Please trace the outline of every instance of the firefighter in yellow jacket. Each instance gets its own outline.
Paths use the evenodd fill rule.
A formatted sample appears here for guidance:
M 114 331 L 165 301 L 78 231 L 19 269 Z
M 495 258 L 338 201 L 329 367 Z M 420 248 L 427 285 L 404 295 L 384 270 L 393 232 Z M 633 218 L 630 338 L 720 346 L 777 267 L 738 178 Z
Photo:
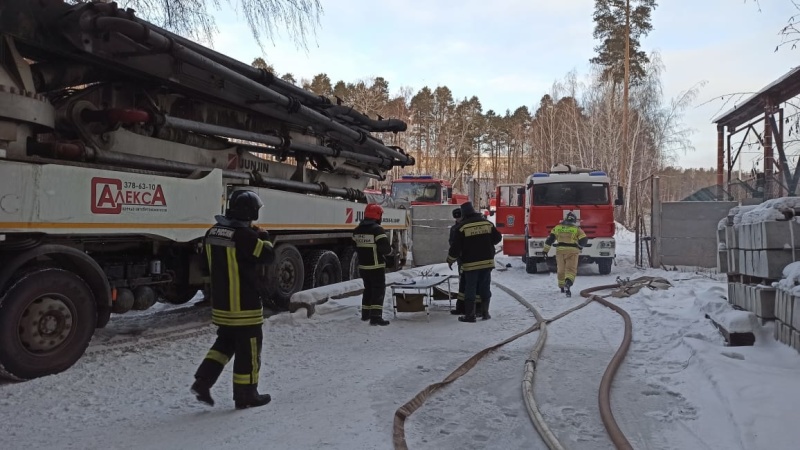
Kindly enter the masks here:
M 552 245 L 556 242 L 557 279 L 560 290 L 568 296 L 571 296 L 570 288 L 574 283 L 576 276 L 579 257 L 582 248 L 586 246 L 588 242 L 588 238 L 583 231 L 577 224 L 577 218 L 575 214 L 570 211 L 561 223 L 555 226 L 546 240 L 543 250 L 544 254 L 547 255 Z
M 215 404 L 209 392 L 227 363 L 233 356 L 233 396 L 236 409 L 263 406 L 271 401 L 270 394 L 259 394 L 257 389 L 261 362 L 263 312 L 259 289 L 258 265 L 273 262 L 274 252 L 267 232 L 254 227 L 251 222 L 258 219 L 259 211 L 263 204 L 256 193 L 246 190 L 240 190 L 232 193 L 225 215 L 216 216 L 217 223 L 205 234 L 204 245 L 211 275 L 211 290 L 212 322 L 218 327 L 216 340 L 195 373 L 195 381 L 190 390 L 199 401 L 211 405 Z

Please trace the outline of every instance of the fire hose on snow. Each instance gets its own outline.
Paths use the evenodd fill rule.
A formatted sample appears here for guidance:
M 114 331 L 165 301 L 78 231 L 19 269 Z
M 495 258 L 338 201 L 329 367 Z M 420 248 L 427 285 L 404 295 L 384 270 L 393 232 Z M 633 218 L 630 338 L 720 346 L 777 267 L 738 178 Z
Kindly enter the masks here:
M 610 390 L 613 379 L 627 352 L 631 342 L 632 326 L 630 317 L 625 310 L 593 293 L 601 290 L 616 289 L 609 295 L 615 297 L 626 297 L 634 294 L 644 287 L 652 289 L 665 289 L 672 286 L 666 279 L 655 277 L 642 277 L 632 280 L 623 280 L 619 278 L 615 284 L 596 286 L 582 290 L 580 294 L 586 301 L 549 319 L 545 319 L 529 302 L 512 290 L 496 281 L 492 283 L 533 312 L 537 322 L 529 328 L 499 343 L 481 350 L 458 367 L 442 381 L 426 387 L 413 398 L 396 410 L 393 427 L 393 442 L 396 449 L 407 450 L 404 425 L 407 418 L 423 405 L 427 398 L 441 388 L 446 386 L 461 377 L 474 367 L 486 354 L 533 331 L 540 330 L 540 334 L 525 364 L 522 387 L 527 410 L 535 428 L 550 449 L 564 450 L 564 448 L 546 424 L 535 400 L 533 386 L 536 366 L 547 337 L 547 324 L 578 310 L 595 301 L 619 313 L 623 318 L 625 325 L 622 343 L 608 365 L 601 381 L 598 400 L 601 419 L 614 446 L 619 450 L 628 450 L 633 448 L 615 421 L 610 404 Z

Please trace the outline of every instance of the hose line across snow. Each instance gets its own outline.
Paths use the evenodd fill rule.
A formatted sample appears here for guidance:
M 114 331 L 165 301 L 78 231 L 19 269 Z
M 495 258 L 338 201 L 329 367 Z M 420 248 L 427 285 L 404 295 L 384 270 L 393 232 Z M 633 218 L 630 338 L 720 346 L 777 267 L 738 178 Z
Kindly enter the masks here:
M 549 319 L 545 319 L 531 304 L 514 291 L 496 281 L 492 283 L 533 312 L 537 322 L 529 328 L 499 343 L 481 350 L 459 366 L 442 381 L 427 386 L 413 398 L 396 410 L 393 425 L 393 442 L 396 450 L 408 450 L 404 427 L 406 419 L 423 405 L 432 394 L 466 374 L 470 370 L 488 353 L 533 331 L 540 330 L 540 334 L 525 364 L 524 374 L 522 383 L 523 395 L 531 421 L 550 450 L 565 450 L 547 425 L 536 403 L 533 391 L 534 377 L 537 362 L 547 337 L 546 325 L 582 308 L 595 301 L 619 313 L 625 321 L 624 335 L 621 345 L 609 363 L 601 381 L 598 399 L 601 419 L 613 444 L 617 450 L 632 450 L 633 448 L 615 421 L 610 405 L 610 390 L 613 379 L 627 352 L 631 342 L 632 326 L 630 316 L 620 307 L 593 293 L 597 291 L 624 287 L 639 286 L 646 276 L 631 283 L 603 285 L 582 290 L 580 294 L 586 301 Z

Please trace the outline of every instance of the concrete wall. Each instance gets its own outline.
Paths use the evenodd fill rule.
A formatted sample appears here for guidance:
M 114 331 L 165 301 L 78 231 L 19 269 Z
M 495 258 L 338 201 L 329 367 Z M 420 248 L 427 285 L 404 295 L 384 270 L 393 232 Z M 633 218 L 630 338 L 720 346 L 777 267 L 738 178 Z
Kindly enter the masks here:
M 412 259 L 414 266 L 428 265 L 446 262 L 447 255 L 449 248 L 449 228 L 455 223 L 451 212 L 458 206 L 454 205 L 426 205 L 411 207 L 412 223 Z
M 678 265 L 703 267 L 710 268 L 717 267 L 717 227 L 720 220 L 728 215 L 729 210 L 739 204 L 735 202 L 701 202 L 687 201 L 685 202 L 664 202 L 661 206 L 661 237 L 656 237 L 660 243 L 661 263 L 666 266 Z

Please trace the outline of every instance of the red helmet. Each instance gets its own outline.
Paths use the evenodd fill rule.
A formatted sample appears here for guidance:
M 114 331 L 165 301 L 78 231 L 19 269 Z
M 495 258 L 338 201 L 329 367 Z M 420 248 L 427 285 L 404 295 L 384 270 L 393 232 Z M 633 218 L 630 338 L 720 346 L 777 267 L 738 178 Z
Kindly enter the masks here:
M 382 220 L 383 209 L 380 205 L 372 203 L 374 204 L 368 204 L 365 209 L 364 216 L 365 219 L 372 219 L 378 222 Z

